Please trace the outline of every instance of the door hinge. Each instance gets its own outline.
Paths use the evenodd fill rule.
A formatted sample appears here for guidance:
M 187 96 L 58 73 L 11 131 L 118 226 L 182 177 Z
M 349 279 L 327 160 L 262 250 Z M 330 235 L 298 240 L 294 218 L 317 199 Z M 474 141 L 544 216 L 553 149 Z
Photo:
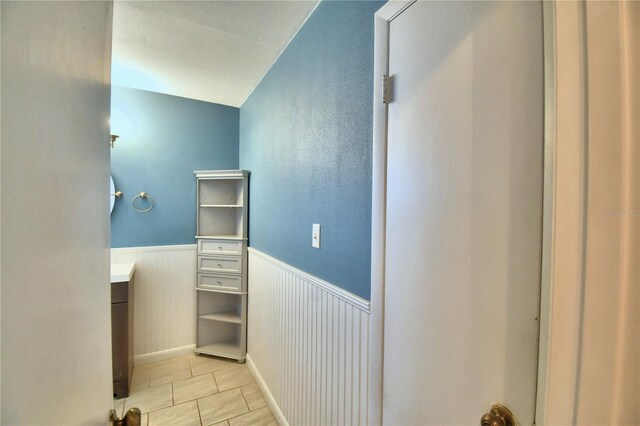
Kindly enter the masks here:
M 392 100 L 392 79 L 391 77 L 387 75 L 383 75 L 382 86 L 382 102 L 386 104 L 390 103 Z

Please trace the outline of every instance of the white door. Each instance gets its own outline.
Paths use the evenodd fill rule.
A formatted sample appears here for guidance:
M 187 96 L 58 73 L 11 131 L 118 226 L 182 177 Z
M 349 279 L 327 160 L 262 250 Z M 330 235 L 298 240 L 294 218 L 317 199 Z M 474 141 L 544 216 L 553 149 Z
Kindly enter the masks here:
M 495 401 L 508 406 L 522 425 L 533 424 L 536 386 L 543 173 L 543 91 L 542 8 L 539 2 L 416 2 L 391 21 L 389 31 L 389 73 L 393 79 L 393 99 L 388 108 L 388 141 L 383 424 L 430 424 L 475 425 Z
M 106 425 L 113 402 L 111 343 L 109 257 L 109 131 L 108 124 L 110 96 L 109 76 L 112 15 L 111 1 L 81 2 L 4 2 L 0 3 L 2 48 L 1 169 L 1 294 L 1 425 Z

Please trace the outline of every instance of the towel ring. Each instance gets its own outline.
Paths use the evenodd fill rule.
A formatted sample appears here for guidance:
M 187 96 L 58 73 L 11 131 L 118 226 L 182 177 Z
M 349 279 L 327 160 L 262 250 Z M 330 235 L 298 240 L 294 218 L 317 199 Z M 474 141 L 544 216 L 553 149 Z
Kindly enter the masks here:
M 154 206 L 154 202 L 152 198 L 145 192 L 141 192 L 132 199 L 132 205 L 135 210 L 140 213 L 145 213 L 150 211 Z M 137 208 L 135 203 L 138 198 L 146 199 L 150 199 L 151 205 L 146 209 L 141 209 Z

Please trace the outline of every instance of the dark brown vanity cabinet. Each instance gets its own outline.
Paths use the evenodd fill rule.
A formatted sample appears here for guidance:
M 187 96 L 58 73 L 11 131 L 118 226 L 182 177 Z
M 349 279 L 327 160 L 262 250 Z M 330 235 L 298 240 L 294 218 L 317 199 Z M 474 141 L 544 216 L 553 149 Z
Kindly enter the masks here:
M 126 282 L 117 282 L 111 284 L 111 309 L 112 343 L 113 385 L 114 398 L 118 399 L 128 397 L 133 369 L 133 317 L 134 313 L 133 306 L 133 281 Z

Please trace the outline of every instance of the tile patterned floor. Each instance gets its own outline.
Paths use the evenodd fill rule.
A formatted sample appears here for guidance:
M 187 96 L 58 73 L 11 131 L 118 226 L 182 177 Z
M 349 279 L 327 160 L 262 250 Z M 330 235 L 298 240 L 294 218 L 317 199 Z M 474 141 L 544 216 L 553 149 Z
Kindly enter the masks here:
M 251 373 L 245 364 L 239 364 L 235 361 L 201 355 L 197 356 L 192 354 L 134 367 L 130 394 L 128 398 L 114 401 L 114 407 L 120 418 L 129 408 L 138 407 L 142 412 L 142 426 L 168 425 L 221 426 L 274 426 L 278 425 Z

